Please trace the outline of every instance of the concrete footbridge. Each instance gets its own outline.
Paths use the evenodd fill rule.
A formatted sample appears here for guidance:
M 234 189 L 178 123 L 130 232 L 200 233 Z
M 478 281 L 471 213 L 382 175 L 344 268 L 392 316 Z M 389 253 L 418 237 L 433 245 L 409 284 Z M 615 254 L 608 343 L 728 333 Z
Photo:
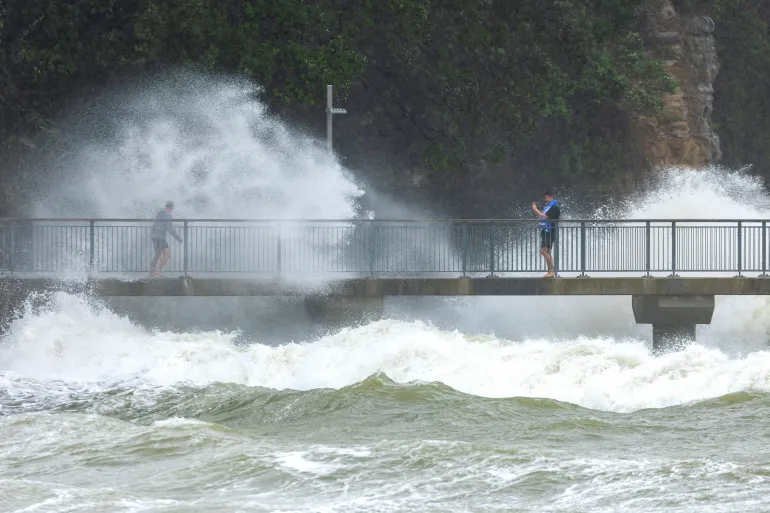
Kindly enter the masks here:
M 767 220 L 561 220 L 557 226 L 558 235 L 552 250 L 557 277 L 544 280 L 545 264 L 536 220 L 223 220 L 191 219 L 175 221 L 182 242 L 167 237 L 171 254 L 162 278 L 147 277 L 154 250 L 150 235 L 152 221 L 136 219 L 0 219 L 0 306 L 5 319 L 30 292 L 62 289 L 87 292 L 99 296 L 304 296 L 307 312 L 315 318 L 345 320 L 380 315 L 387 296 L 631 296 L 636 322 L 653 325 L 653 348 L 663 350 L 672 340 L 694 339 L 697 324 L 710 324 L 717 295 L 769 295 Z

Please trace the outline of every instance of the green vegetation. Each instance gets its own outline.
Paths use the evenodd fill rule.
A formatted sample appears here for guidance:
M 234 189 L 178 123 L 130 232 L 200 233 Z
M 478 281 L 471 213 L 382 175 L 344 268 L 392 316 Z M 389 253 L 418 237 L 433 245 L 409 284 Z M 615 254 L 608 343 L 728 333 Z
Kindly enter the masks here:
M 626 161 L 626 119 L 620 112 L 653 112 L 660 107 L 660 93 L 673 90 L 674 82 L 665 74 L 660 63 L 645 56 L 640 35 L 641 2 L 629 0 L 526 0 L 521 2 L 448 0 L 383 1 L 372 15 L 375 32 L 363 35 L 368 43 L 362 46 L 372 64 L 364 79 L 384 95 L 386 103 L 400 107 L 391 113 L 393 125 L 424 143 L 410 145 L 417 161 L 424 160 L 431 185 L 449 198 L 504 190 L 538 174 L 541 181 L 555 177 L 578 180 L 620 168 Z M 595 154 L 582 150 L 603 145 L 609 140 L 614 151 Z M 488 185 L 479 192 L 477 183 L 480 178 Z M 477 203 L 487 203 L 481 196 Z
M 17 0 L 0 10 L 0 65 L 3 114 L 1 129 L 4 138 L 43 127 L 45 117 L 53 115 L 68 97 L 84 89 L 107 85 L 134 71 L 172 64 L 195 64 L 207 68 L 236 71 L 255 78 L 270 91 L 271 96 L 285 102 L 312 101 L 319 83 L 333 82 L 347 88 L 365 71 L 365 57 L 350 45 L 355 42 L 340 29 L 329 31 L 329 5 L 322 2 L 305 2 L 301 0 L 253 0 L 249 1 L 195 0 L 80 0 L 74 3 L 55 0 Z
M 723 7 L 717 14 L 719 22 L 717 34 L 722 67 L 715 86 L 715 101 L 714 116 L 717 131 L 721 139 L 725 164 L 734 166 L 753 165 L 754 171 L 766 177 L 770 176 L 770 4 L 761 0 L 723 1 Z
M 323 103 L 323 85 L 331 82 L 356 114 L 342 121 L 338 130 L 339 149 L 366 178 L 387 182 L 383 189 L 401 187 L 408 174 L 419 175 L 433 196 L 453 201 L 462 195 L 468 212 L 513 184 L 586 181 L 611 182 L 638 164 L 628 142 L 628 114 L 656 112 L 662 93 L 676 86 L 659 63 L 644 54 L 640 31 L 644 0 L 169 0 L 10 0 L 0 5 L 0 170 L 9 172 L 37 142 L 39 134 L 56 134 L 56 120 L 72 100 L 99 88 L 112 86 L 138 73 L 177 64 L 244 74 L 263 86 L 270 105 L 311 121 L 309 106 Z M 717 20 L 723 65 L 715 111 L 728 162 L 767 161 L 770 131 L 763 122 L 769 72 L 768 9 L 761 0 L 681 0 L 678 7 L 709 11 Z M 323 119 L 316 107 L 311 115 Z

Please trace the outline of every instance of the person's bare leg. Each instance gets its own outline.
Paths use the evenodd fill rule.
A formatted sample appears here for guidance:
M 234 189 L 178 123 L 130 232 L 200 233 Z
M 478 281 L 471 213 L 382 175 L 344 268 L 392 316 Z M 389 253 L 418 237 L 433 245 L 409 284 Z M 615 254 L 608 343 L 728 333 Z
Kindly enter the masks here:
M 549 278 L 555 276 L 554 269 L 554 264 L 552 256 L 550 252 L 550 249 L 546 248 L 541 248 L 541 255 L 545 258 L 547 266 L 548 271 L 544 277 Z
M 165 248 L 162 252 L 162 256 L 155 270 L 156 275 L 161 273 L 163 268 L 169 259 L 170 257 L 170 250 L 169 248 Z
M 162 252 L 160 250 L 156 250 L 153 258 L 151 262 L 150 271 L 150 275 L 151 275 L 155 274 L 159 260 L 160 260 Z

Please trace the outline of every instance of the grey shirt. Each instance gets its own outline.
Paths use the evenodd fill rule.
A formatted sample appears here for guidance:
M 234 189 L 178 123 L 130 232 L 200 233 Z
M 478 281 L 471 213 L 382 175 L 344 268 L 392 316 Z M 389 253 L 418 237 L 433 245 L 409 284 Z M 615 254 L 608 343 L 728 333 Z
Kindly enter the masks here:
M 151 239 L 160 239 L 165 240 L 167 231 L 171 233 L 176 240 L 181 242 L 181 238 L 173 227 L 172 223 L 173 217 L 171 213 L 163 209 L 156 216 L 156 221 L 152 224 Z

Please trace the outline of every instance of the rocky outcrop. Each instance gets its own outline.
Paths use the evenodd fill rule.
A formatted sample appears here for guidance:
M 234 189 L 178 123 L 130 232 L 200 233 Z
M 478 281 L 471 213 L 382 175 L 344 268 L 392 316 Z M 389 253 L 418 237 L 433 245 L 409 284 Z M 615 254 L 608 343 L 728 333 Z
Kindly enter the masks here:
M 640 152 L 652 167 L 663 165 L 679 165 L 699 168 L 717 161 L 721 158 L 719 139 L 712 127 L 711 120 L 713 105 L 713 84 L 719 69 L 713 34 L 715 22 L 707 16 L 690 15 L 682 16 L 678 14 L 670 0 L 659 0 L 656 8 L 648 12 L 644 37 L 646 46 L 653 56 L 663 61 L 666 71 L 679 83 L 674 94 L 666 94 L 663 99 L 664 105 L 662 112 L 655 116 L 640 116 L 635 119 L 636 137 Z

